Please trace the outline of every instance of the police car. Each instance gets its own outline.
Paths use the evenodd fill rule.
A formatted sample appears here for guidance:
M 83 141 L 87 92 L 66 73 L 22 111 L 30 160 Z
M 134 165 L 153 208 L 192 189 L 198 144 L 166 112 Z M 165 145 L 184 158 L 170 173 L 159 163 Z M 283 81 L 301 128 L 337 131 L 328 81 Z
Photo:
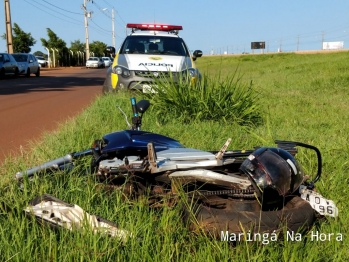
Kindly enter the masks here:
M 103 92 L 105 93 L 122 89 L 138 89 L 147 92 L 151 88 L 152 82 L 154 85 L 154 78 L 165 76 L 171 77 L 176 81 L 179 76 L 188 75 L 192 82 L 201 78 L 201 74 L 196 67 L 195 62 L 196 58 L 202 56 L 202 51 L 196 50 L 191 55 L 183 39 L 178 34 L 179 30 L 183 30 L 182 26 L 155 24 L 127 24 L 127 28 L 131 28 L 131 34 L 126 37 L 119 50 L 114 56 L 114 61 L 111 67 L 107 71 L 107 76 L 103 86 Z M 115 53 L 114 47 L 108 47 L 107 51 L 111 53 Z

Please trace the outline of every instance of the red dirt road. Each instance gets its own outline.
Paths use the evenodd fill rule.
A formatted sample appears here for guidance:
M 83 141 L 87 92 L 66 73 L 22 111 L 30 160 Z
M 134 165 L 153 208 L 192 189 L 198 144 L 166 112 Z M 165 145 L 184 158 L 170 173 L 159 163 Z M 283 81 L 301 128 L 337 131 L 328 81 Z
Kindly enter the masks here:
M 58 127 L 58 123 L 79 113 L 94 101 L 96 97 L 102 93 L 102 87 L 106 74 L 106 69 L 65 68 L 59 69 L 42 69 L 40 78 L 33 75 L 29 78 L 21 76 L 16 79 L 12 78 L 0 79 L 0 166 L 6 156 L 10 155 L 14 156 L 20 153 L 20 147 L 27 148 L 28 141 L 34 139 L 38 139 L 43 132 L 51 131 Z

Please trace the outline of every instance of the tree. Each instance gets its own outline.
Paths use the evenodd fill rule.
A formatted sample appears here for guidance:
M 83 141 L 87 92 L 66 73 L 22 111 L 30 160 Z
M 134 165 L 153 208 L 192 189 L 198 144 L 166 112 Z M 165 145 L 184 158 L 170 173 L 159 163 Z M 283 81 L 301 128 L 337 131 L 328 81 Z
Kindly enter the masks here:
M 66 60 L 66 58 L 64 58 L 64 53 L 67 53 L 67 49 L 65 41 L 64 41 L 60 38 L 49 28 L 47 28 L 47 32 L 49 39 L 47 40 L 43 38 L 40 38 L 41 42 L 44 47 L 49 49 L 49 54 L 53 53 L 52 49 L 54 49 L 55 55 L 55 60 L 57 60 L 52 62 L 56 63 L 58 60 L 58 65 L 61 61 L 62 63 L 62 64 L 66 62 L 62 60 Z M 57 48 L 58 52 L 56 50 Z M 56 66 L 56 65 L 57 64 L 53 65 Z
M 82 44 L 80 40 L 76 40 L 71 42 L 70 50 L 72 50 L 74 52 L 78 51 L 85 52 L 85 45 L 83 42 Z
M 50 49 L 51 48 L 55 48 L 59 50 L 67 49 L 66 47 L 66 43 L 61 39 L 49 28 L 47 28 L 47 31 L 49 39 L 47 40 L 43 38 L 40 39 L 42 43 L 43 46 Z
M 99 41 L 92 41 L 94 42 L 90 43 L 89 47 L 90 51 L 90 53 L 93 52 L 94 54 L 94 56 L 105 56 L 107 46 L 108 45 L 104 43 Z
M 14 25 L 12 29 L 13 33 L 12 42 L 13 40 L 13 49 L 14 53 L 30 53 L 31 49 L 30 47 L 34 45 L 35 45 L 36 41 L 31 35 L 31 33 L 26 33 L 19 27 L 17 23 L 14 23 Z M 6 34 L 4 34 L 1 36 L 5 41 L 6 39 Z
M 69 49 L 74 52 L 73 53 L 71 56 L 69 53 L 69 60 L 70 58 L 69 64 L 72 65 L 81 65 L 84 63 L 85 57 L 85 45 L 83 42 L 82 44 L 80 40 L 74 40 L 76 41 L 72 41 Z M 84 53 L 82 58 L 81 54 L 78 54 L 78 51 Z
M 36 51 L 32 54 L 35 56 L 41 56 L 45 58 L 48 56 L 44 54 L 44 53 L 40 51 Z
M 40 51 L 36 51 L 32 54 L 35 56 L 43 56 L 44 54 L 44 53 Z

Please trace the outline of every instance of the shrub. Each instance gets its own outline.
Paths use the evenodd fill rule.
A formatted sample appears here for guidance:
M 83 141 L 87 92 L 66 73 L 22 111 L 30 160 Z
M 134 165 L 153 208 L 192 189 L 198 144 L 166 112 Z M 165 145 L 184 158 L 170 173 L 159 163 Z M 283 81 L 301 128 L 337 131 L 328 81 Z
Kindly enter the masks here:
M 241 125 L 254 125 L 260 122 L 261 118 L 260 113 L 260 108 L 258 104 L 258 95 L 252 87 L 252 82 L 249 84 L 242 83 L 241 79 L 236 70 L 233 74 L 228 76 L 223 79 L 220 74 L 210 77 L 204 75 L 201 80 L 195 83 L 190 81 L 187 77 L 182 76 L 178 77 L 178 81 L 174 81 L 174 77 L 165 77 L 155 78 L 155 85 L 152 92 L 145 95 L 152 103 L 152 110 L 154 110 L 159 121 L 163 122 L 173 118 L 175 118 L 184 123 L 195 121 L 215 120 L 227 122 L 235 122 Z

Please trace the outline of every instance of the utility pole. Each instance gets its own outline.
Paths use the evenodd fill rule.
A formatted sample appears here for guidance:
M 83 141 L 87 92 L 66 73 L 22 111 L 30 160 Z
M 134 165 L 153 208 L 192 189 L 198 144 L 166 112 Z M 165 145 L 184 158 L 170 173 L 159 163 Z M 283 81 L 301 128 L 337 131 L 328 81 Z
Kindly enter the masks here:
M 114 21 L 114 8 L 112 8 L 112 39 L 113 47 L 116 48 L 115 36 Z
M 84 4 L 83 4 L 82 8 L 84 11 L 84 15 L 85 31 L 85 35 L 86 41 L 85 39 L 86 45 L 86 60 L 88 60 L 90 56 L 89 47 L 89 43 L 88 26 L 88 18 L 91 17 L 91 12 L 87 12 L 86 5 L 86 1 L 91 1 L 89 0 L 84 0 Z
M 297 39 L 297 51 L 299 51 L 299 40 L 300 36 L 298 34 Z
M 282 52 L 282 39 L 281 37 L 280 42 L 279 52 Z
M 322 32 L 322 46 L 321 48 L 323 51 L 324 47 L 323 49 L 324 38 L 324 34 L 325 34 L 323 30 Z
M 8 0 L 4 0 L 5 10 L 5 17 L 6 35 L 6 39 L 7 53 L 12 54 L 13 52 L 13 48 L 12 29 L 11 18 L 10 5 L 10 1 Z

